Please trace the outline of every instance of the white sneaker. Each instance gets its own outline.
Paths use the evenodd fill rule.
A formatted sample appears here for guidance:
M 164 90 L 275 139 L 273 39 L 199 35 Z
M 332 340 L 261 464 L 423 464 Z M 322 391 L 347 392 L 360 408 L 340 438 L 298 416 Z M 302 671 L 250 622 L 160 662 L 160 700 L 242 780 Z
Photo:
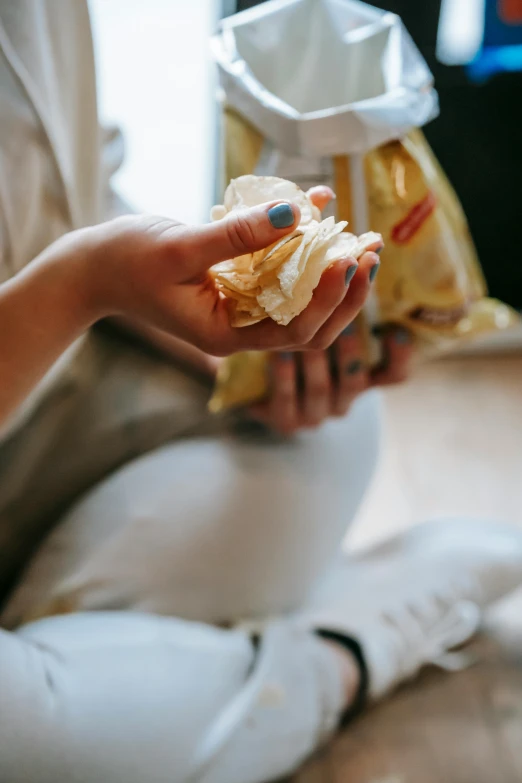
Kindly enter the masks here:
M 380 698 L 400 683 L 415 676 L 422 666 L 432 664 L 451 670 L 459 669 L 470 662 L 468 657 L 449 651 L 469 640 L 479 628 L 482 611 L 522 584 L 522 531 L 492 523 L 456 520 L 442 520 L 421 525 L 357 556 L 343 558 L 343 562 L 311 597 L 305 609 L 295 617 L 299 625 L 336 631 L 354 637 L 363 647 L 370 677 L 370 698 Z

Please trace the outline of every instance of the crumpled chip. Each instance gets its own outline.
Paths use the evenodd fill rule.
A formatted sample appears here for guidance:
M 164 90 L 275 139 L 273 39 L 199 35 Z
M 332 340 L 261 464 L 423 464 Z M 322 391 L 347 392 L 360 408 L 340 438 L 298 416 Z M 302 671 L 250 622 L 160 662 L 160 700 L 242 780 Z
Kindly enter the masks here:
M 313 205 L 308 197 L 295 183 L 278 177 L 266 176 L 245 175 L 231 181 L 225 192 L 223 205 L 218 205 L 212 208 L 211 215 L 212 220 L 220 219 L 233 210 L 251 207 L 271 201 L 278 200 L 288 201 L 297 204 L 301 211 L 301 225 L 309 224 L 312 220 L 321 221 L 321 215 L 319 209 Z
M 369 232 L 359 237 L 345 231 L 347 221 L 336 222 L 332 216 L 322 221 L 319 211 L 304 192 L 294 183 L 277 177 L 246 175 L 231 181 L 225 192 L 224 204 L 213 207 L 211 214 L 213 220 L 224 218 L 228 212 L 279 199 L 292 202 L 299 206 L 301 213 L 300 224 L 294 232 L 265 249 L 217 264 L 210 270 L 221 293 L 232 301 L 232 324 L 237 327 L 251 325 L 269 317 L 281 325 L 286 325 L 307 307 L 324 271 L 334 262 L 348 256 L 359 258 L 365 251 L 382 242 L 380 234 Z

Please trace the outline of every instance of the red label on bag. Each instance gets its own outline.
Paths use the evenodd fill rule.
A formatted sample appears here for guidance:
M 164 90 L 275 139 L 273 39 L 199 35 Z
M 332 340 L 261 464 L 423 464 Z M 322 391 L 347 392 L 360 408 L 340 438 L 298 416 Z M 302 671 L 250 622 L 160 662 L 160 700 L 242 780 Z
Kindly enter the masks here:
M 499 0 L 498 8 L 501 19 L 508 24 L 522 24 L 522 0 Z
M 425 198 L 414 206 L 405 218 L 395 225 L 391 232 L 391 239 L 397 244 L 406 244 L 418 231 L 427 219 L 433 212 L 436 206 L 436 200 L 434 194 L 430 192 Z

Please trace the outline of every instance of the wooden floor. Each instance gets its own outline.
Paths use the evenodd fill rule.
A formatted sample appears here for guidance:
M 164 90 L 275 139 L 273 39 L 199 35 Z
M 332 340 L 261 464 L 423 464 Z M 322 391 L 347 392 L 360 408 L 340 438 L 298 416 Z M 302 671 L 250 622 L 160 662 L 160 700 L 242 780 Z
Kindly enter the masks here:
M 379 474 L 348 545 L 362 545 L 391 532 L 438 514 L 481 515 L 522 524 L 522 355 L 496 358 L 469 358 L 433 363 L 422 368 L 411 383 L 386 393 L 386 435 Z M 467 671 L 451 675 L 431 670 L 351 726 L 297 775 L 293 783 L 522 783 L 522 595 L 517 595 L 491 618 L 485 635 L 472 646 L 479 662 Z

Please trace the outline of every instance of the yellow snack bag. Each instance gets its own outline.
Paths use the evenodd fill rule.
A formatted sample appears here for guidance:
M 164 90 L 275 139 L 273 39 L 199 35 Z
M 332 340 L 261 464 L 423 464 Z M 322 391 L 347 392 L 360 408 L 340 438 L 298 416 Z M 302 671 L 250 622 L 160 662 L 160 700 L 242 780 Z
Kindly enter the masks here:
M 220 364 L 213 393 L 208 405 L 209 410 L 214 413 L 219 413 L 231 409 L 243 406 L 263 398 L 268 390 L 268 365 L 266 352 L 251 352 L 238 353 L 227 358 Z
M 463 212 L 457 197 L 435 158 L 421 131 L 413 130 L 403 140 L 391 142 L 368 153 L 365 157 L 365 174 L 370 224 L 382 234 L 385 244 L 382 267 L 376 285 L 379 322 L 400 324 L 409 329 L 423 352 L 441 352 L 452 348 L 462 339 L 475 337 L 485 331 L 507 328 L 518 321 L 518 315 L 502 303 L 486 298 L 487 288 Z
M 289 3 L 269 2 L 223 19 L 211 43 L 226 104 L 223 127 L 223 190 L 230 180 L 246 175 L 275 176 L 296 184 L 304 192 L 313 185 L 330 185 L 338 199 L 322 216 L 348 222 L 348 231 L 360 237 L 370 230 L 382 234 L 385 243 L 380 271 L 359 324 L 367 364 L 372 366 L 380 361 L 380 343 L 373 337 L 372 326 L 392 322 L 411 330 L 422 356 L 450 350 L 466 339 L 517 324 L 520 318 L 508 307 L 487 297 L 485 282 L 460 204 L 419 128 L 438 116 L 438 98 L 431 72 L 398 16 L 361 2 L 293 0 Z M 210 407 L 217 411 L 259 399 L 267 392 L 266 357 L 244 353 L 224 362 Z

